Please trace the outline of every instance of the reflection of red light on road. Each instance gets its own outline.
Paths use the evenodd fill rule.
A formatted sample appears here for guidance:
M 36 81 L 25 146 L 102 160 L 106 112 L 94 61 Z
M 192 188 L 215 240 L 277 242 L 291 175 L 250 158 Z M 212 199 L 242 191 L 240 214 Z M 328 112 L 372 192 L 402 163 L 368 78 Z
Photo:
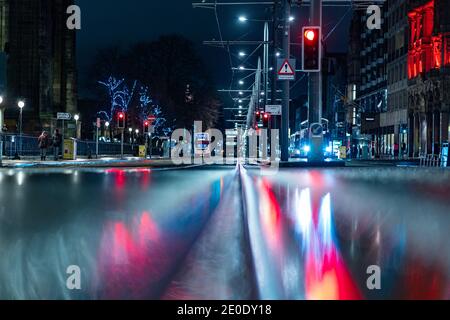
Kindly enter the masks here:
M 409 300 L 432 300 L 447 299 L 449 298 L 447 290 L 450 288 L 446 288 L 446 284 L 448 284 L 448 280 L 446 278 L 444 269 L 435 262 L 427 265 L 427 263 L 421 259 L 408 259 L 405 264 L 405 269 L 401 278 L 401 285 L 399 287 L 402 299 Z
M 143 299 L 152 286 L 152 280 L 155 274 L 161 270 L 165 270 L 165 260 L 161 253 L 165 250 L 161 247 L 165 243 L 161 241 L 161 235 L 158 226 L 152 218 L 150 213 L 144 212 L 141 216 L 133 221 L 133 225 L 129 227 L 124 222 L 117 222 L 109 225 L 106 229 L 103 235 L 100 250 L 99 266 L 101 275 L 104 279 L 104 298 L 111 299 L 115 299 L 123 297 Z
M 120 190 L 121 189 L 125 186 L 126 179 L 126 175 L 124 170 L 118 169 L 110 169 L 106 171 L 106 173 L 114 175 L 115 187 Z
M 259 187 L 260 201 L 260 215 L 264 234 L 272 251 L 278 255 L 282 254 L 283 247 L 281 241 L 282 228 L 280 220 L 281 216 L 281 210 L 275 195 L 271 189 L 269 183 L 265 181 L 260 182 L 258 186 Z
M 160 233 L 156 224 L 152 219 L 149 213 L 148 212 L 144 212 L 141 218 L 141 219 L 139 227 L 139 232 L 140 244 L 142 245 L 146 245 L 148 241 L 156 241 L 160 237 Z
M 321 202 L 317 228 L 313 230 L 306 257 L 305 274 L 306 298 L 312 300 L 360 300 L 362 296 L 344 262 L 336 246 L 334 236 L 334 226 L 331 209 L 331 197 L 328 193 Z

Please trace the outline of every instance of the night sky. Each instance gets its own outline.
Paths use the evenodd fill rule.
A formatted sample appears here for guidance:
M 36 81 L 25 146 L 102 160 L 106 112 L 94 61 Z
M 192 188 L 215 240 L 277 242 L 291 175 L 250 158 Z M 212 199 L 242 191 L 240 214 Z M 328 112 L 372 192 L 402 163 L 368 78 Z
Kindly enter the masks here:
M 202 9 L 193 9 L 191 0 L 77 0 L 76 2 L 82 9 L 82 29 L 78 34 L 78 61 L 80 76 L 80 87 L 83 88 L 83 77 L 96 51 L 100 48 L 112 45 L 120 45 L 124 47 L 139 41 L 157 39 L 160 35 L 176 33 L 181 34 L 195 42 L 201 55 L 205 58 L 206 63 L 218 88 L 228 87 L 230 79 L 229 72 L 229 57 L 225 50 L 213 48 L 208 48 L 202 45 L 203 40 L 219 39 L 218 27 L 212 10 Z M 265 19 L 265 12 L 263 8 L 254 6 L 248 7 L 221 7 L 218 13 L 224 40 L 262 40 L 263 27 L 261 23 L 255 22 L 249 22 L 245 25 L 237 24 L 237 17 L 241 14 L 246 14 L 249 18 L 260 19 Z M 327 42 L 327 47 L 333 51 L 345 51 L 347 44 L 347 37 L 351 13 L 347 12 L 348 8 L 324 8 L 324 19 L 325 33 L 333 27 L 343 14 L 347 16 Z M 308 8 L 295 8 L 292 13 L 297 19 L 293 27 L 293 38 L 297 34 L 303 25 L 307 23 L 306 15 Z M 243 48 L 233 47 L 232 55 L 243 49 L 249 53 L 254 48 Z M 235 66 L 239 64 L 239 60 L 233 56 L 233 62 Z

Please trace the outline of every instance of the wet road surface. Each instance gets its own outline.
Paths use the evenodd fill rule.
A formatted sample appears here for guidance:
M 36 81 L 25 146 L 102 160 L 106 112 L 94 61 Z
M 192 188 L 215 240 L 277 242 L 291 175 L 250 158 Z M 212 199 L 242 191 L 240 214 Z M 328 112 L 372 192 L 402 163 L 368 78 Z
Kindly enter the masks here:
M 179 170 L 124 169 L 0 170 L 0 299 L 349 299 L 450 299 L 450 171 L 398 168 L 283 169 L 275 175 L 264 175 L 256 168 L 234 167 L 209 167 Z M 79 266 L 81 270 L 81 290 L 68 290 L 66 283 L 68 266 Z M 379 268 L 381 289 L 368 290 L 369 271 L 374 266 Z

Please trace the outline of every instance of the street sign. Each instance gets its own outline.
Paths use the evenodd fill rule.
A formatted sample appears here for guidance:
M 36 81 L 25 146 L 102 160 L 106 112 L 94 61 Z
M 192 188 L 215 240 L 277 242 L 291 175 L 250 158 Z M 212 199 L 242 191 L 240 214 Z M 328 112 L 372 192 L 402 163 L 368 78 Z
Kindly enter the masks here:
M 278 116 L 282 115 L 282 106 L 280 105 L 266 105 L 265 112 L 272 115 L 273 116 Z
M 294 59 L 278 59 L 277 68 L 277 70 L 278 80 L 282 81 L 284 80 L 293 81 L 295 80 L 296 60 Z
M 313 123 L 310 128 L 312 138 L 313 137 L 322 137 L 323 135 L 324 130 L 322 124 L 318 123 Z
M 72 115 L 69 113 L 57 113 L 57 120 L 70 120 L 72 119 Z

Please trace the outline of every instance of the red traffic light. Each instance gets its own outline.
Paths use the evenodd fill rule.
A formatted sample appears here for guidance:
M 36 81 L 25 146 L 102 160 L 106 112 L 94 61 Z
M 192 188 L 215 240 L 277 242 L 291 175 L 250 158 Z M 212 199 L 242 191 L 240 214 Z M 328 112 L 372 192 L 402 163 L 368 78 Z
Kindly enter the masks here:
M 119 119 L 123 119 L 124 118 L 124 114 L 123 113 L 119 113 L 118 115 Z
M 315 30 L 306 30 L 304 34 L 305 38 L 310 41 L 314 41 L 316 37 L 316 35 L 314 31 Z
M 269 114 L 265 113 L 264 115 L 264 119 L 268 119 L 269 118 Z
M 149 122 L 147 121 L 145 121 L 144 124 L 146 127 L 149 126 Z

